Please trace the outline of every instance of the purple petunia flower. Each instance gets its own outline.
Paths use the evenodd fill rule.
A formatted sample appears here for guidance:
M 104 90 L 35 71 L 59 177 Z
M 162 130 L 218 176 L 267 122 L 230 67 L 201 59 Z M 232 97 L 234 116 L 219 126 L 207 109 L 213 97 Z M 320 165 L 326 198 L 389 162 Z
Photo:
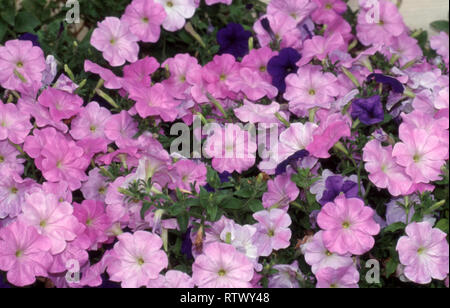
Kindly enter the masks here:
M 359 192 L 358 184 L 352 181 L 348 180 L 344 181 L 343 177 L 339 176 L 329 176 L 326 181 L 326 188 L 320 201 L 319 202 L 322 206 L 330 202 L 334 202 L 337 196 L 338 196 L 343 192 L 347 198 L 359 198 L 358 194 Z
M 286 90 L 286 85 L 285 78 L 290 74 L 297 73 L 299 67 L 295 64 L 301 59 L 301 56 L 295 49 L 291 48 L 285 48 L 280 51 L 279 55 L 274 57 L 269 61 L 267 69 L 269 73 L 272 77 L 272 84 L 277 87 L 280 93 L 284 93 Z
M 354 119 L 358 118 L 363 124 L 369 125 L 373 125 L 382 122 L 384 119 L 384 113 L 383 106 L 381 102 L 381 96 L 376 95 L 369 98 L 365 98 L 357 99 L 352 103 L 352 110 L 351 115 Z
M 23 33 L 19 38 L 19 40 L 24 41 L 31 41 L 33 45 L 33 46 L 40 47 L 39 41 L 39 37 L 37 35 L 29 33 Z
M 296 170 L 297 165 L 298 161 L 303 159 L 304 158 L 309 156 L 309 152 L 306 150 L 300 150 L 295 153 L 279 164 L 276 168 L 276 174 L 277 176 L 285 173 L 289 165 L 294 166 L 292 167 Z
M 249 47 L 248 42 L 252 34 L 250 31 L 246 31 L 240 24 L 233 23 L 229 23 L 226 27 L 218 31 L 217 36 L 217 40 L 220 46 L 219 54 L 230 54 L 237 58 L 244 57 L 249 51 Z
M 381 74 L 373 73 L 375 74 L 372 74 L 367 77 L 367 81 L 371 82 L 369 81 L 375 80 L 376 82 L 391 86 L 393 92 L 403 94 L 405 89 L 401 82 L 394 78 Z

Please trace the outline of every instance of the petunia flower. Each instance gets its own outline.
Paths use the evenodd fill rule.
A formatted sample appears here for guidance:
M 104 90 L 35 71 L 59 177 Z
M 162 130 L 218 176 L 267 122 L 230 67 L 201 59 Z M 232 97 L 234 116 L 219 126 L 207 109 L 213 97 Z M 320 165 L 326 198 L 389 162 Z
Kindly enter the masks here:
M 336 269 L 329 267 L 324 268 L 320 270 L 316 273 L 317 283 L 317 288 L 358 288 L 358 283 L 360 279 L 360 275 L 354 265 L 350 265 L 352 266 L 343 267 Z
M 177 270 L 169 270 L 164 276 L 160 274 L 157 279 L 149 281 L 148 288 L 174 288 L 178 289 L 185 288 L 191 289 L 195 286 L 193 281 L 191 277 L 185 273 Z
M 222 243 L 212 243 L 205 247 L 203 254 L 197 257 L 192 267 L 193 273 L 192 279 L 197 286 L 201 288 L 250 288 L 251 286 L 250 282 L 254 274 L 253 266 L 246 256 L 236 250 L 233 246 Z
M 186 22 L 186 19 L 192 18 L 196 10 L 196 6 L 193 0 L 155 0 L 155 2 L 163 6 L 165 10 L 167 15 L 165 19 L 162 24 L 165 30 L 172 32 L 182 29 Z
M 447 65 L 448 67 L 449 61 L 449 35 L 443 31 L 442 30 L 439 34 L 434 36 L 430 38 L 430 45 L 433 50 L 437 50 L 435 51 L 442 57 L 444 61 Z
M 267 10 L 268 14 L 273 15 L 281 13 L 286 17 L 284 18 L 290 18 L 294 20 L 298 23 L 300 23 L 314 11 L 317 7 L 315 3 L 309 0 L 274 0 L 269 3 Z
M 138 231 L 133 234 L 127 233 L 118 236 L 119 241 L 115 244 L 112 257 L 107 270 L 112 281 L 121 282 L 122 288 L 136 288 L 148 285 L 149 281 L 158 278 L 160 273 L 168 264 L 168 259 L 166 254 L 161 249 L 163 243 L 160 237 L 151 233 L 143 231 Z
M 22 158 L 19 158 L 20 152 L 7 141 L 0 141 L 0 174 L 4 175 L 13 173 L 18 175 L 22 175 L 24 168 L 23 163 L 26 161 Z
M 334 202 L 339 195 L 344 194 L 348 198 L 358 198 L 359 196 L 358 184 L 356 182 L 349 180 L 344 180 L 343 176 L 336 175 L 338 176 L 330 176 L 326 179 L 325 184 L 325 189 L 319 202 L 322 206 L 330 202 Z
M 269 277 L 268 288 L 299 288 L 299 277 L 303 277 L 298 265 L 298 261 L 295 261 L 291 264 L 277 264 L 272 267 L 279 272 L 275 273 Z
M 376 95 L 367 99 L 363 98 L 357 99 L 352 102 L 351 110 L 351 114 L 354 119 L 359 119 L 363 124 L 368 125 L 372 125 L 380 123 L 384 121 L 384 112 L 383 107 L 380 96 Z
M 132 63 L 138 61 L 139 45 L 137 44 L 138 38 L 133 34 L 132 34 L 127 24 L 116 17 L 107 17 L 104 21 L 98 23 L 98 27 L 93 31 L 91 38 L 91 45 L 103 53 L 103 57 L 108 61 L 111 66 L 122 66 L 127 61 Z
M 8 139 L 12 142 L 16 144 L 22 144 L 29 133 L 32 127 L 29 115 L 18 110 L 17 106 L 13 104 L 4 104 L 0 100 L 0 141 L 6 140 Z
M 293 48 L 285 48 L 280 51 L 279 55 L 274 57 L 268 62 L 267 69 L 272 78 L 272 84 L 278 89 L 280 93 L 284 93 L 286 89 L 286 84 L 285 80 L 288 75 L 297 73 L 298 69 L 297 62 L 301 59 L 301 55 Z
M 236 59 L 244 57 L 249 51 L 249 40 L 252 35 L 251 31 L 247 31 L 239 24 L 233 23 L 229 23 L 226 27 L 218 31 L 217 36 L 217 40 L 220 46 L 219 54 L 224 54 L 224 53 L 233 55 Z
M 64 91 L 59 90 L 52 88 L 48 88 L 42 92 L 37 101 L 44 107 L 48 107 L 50 112 L 50 116 L 56 121 L 60 121 L 64 119 L 68 119 L 78 114 L 82 110 L 83 100 L 79 96 L 68 93 Z
M 158 41 L 160 36 L 161 26 L 166 18 L 167 15 L 162 5 L 151 0 L 133 0 L 130 5 L 128 5 L 121 19 L 129 25 L 130 31 L 142 41 L 149 43 L 154 43 Z
M 0 269 L 7 272 L 7 278 L 9 282 L 16 286 L 21 287 L 33 284 L 36 280 L 36 277 L 48 277 L 48 269 L 52 263 L 52 256 L 49 252 L 51 247 L 51 243 L 49 239 L 39 234 L 35 228 L 27 225 L 19 221 L 16 221 L 8 226 L 0 229 Z
M 262 201 L 265 208 L 279 208 L 284 210 L 288 207 L 290 203 L 296 200 L 300 193 L 300 192 L 295 183 L 293 183 L 289 175 L 285 175 L 275 177 L 275 179 L 268 182 L 268 192 L 264 193 Z
M 206 185 L 206 179 L 207 171 L 206 166 L 202 163 L 197 163 L 193 161 L 189 160 L 180 160 L 174 164 L 169 172 L 172 179 L 171 183 L 169 184 L 169 188 L 175 190 L 176 188 L 191 192 L 191 185 L 195 184 L 195 188 L 199 193 L 200 187 Z
M 258 223 L 256 226 L 258 230 L 255 243 L 258 245 L 258 254 L 262 256 L 269 256 L 273 250 L 280 250 L 289 247 L 292 233 L 289 227 L 292 222 L 290 217 L 284 210 L 278 209 L 273 209 L 269 211 L 261 211 L 254 214 L 253 217 Z
M 274 98 L 278 93 L 277 88 L 273 86 L 262 78 L 259 73 L 252 70 L 248 68 L 241 68 L 238 76 L 228 78 L 226 82 L 230 90 L 236 93 L 243 92 L 247 98 L 253 101 L 257 101 L 261 99 L 266 96 L 269 98 Z
M 42 79 L 44 70 L 46 69 L 46 64 L 43 51 L 38 47 L 33 46 L 32 42 L 28 41 L 13 40 L 5 42 L 4 46 L 0 46 L 0 85 L 7 89 L 14 90 L 18 90 L 21 84 L 31 84 L 35 82 L 40 83 Z
M 404 273 L 407 278 L 412 281 L 419 284 L 429 284 L 433 279 L 444 280 L 449 273 L 449 245 L 446 239 L 447 234 L 440 230 L 432 227 L 431 223 L 425 222 L 416 223 L 415 222 L 410 224 L 406 228 L 406 236 L 401 237 L 397 244 L 396 250 L 398 251 L 401 264 L 405 265 Z
M 343 255 L 349 253 L 356 255 L 361 255 L 369 251 L 374 246 L 375 242 L 373 236 L 378 234 L 380 230 L 380 226 L 374 221 L 374 217 L 375 211 L 369 207 L 364 205 L 363 200 L 356 198 L 347 198 L 341 195 L 332 202 L 326 204 L 320 212 L 317 218 L 317 222 L 320 228 L 324 230 L 323 237 L 323 241 L 327 249 L 331 252 Z
M 13 218 L 17 217 L 21 213 L 23 204 L 25 203 L 25 195 L 35 186 L 36 182 L 30 178 L 24 179 L 13 174 L 9 174 L 5 173 L 0 179 L 0 219 L 4 219 L 8 217 Z

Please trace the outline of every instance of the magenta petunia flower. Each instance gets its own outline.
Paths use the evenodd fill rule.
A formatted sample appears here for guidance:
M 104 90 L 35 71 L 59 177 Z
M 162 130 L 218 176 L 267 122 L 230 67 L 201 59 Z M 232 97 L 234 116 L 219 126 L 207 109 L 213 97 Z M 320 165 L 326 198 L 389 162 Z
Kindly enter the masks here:
M 262 201 L 265 208 L 279 208 L 284 210 L 289 207 L 290 203 L 296 200 L 300 192 L 296 184 L 291 181 L 291 177 L 287 175 L 281 175 L 276 177 L 268 182 L 268 192 L 264 193 Z
M 289 110 L 297 115 L 302 116 L 307 114 L 308 110 L 316 107 L 329 109 L 335 97 L 339 95 L 337 84 L 337 78 L 331 73 L 321 73 L 321 67 L 315 66 L 305 66 L 298 69 L 297 74 L 291 74 L 286 77 L 286 82 L 287 86 L 284 98 L 289 101 Z
M 119 242 L 115 244 L 113 252 L 113 257 L 107 269 L 109 275 L 112 281 L 121 282 L 122 287 L 127 288 L 136 288 L 148 285 L 149 281 L 158 278 L 161 271 L 168 266 L 168 259 L 166 254 L 161 249 L 163 243 L 160 237 L 151 233 L 143 231 L 138 231 L 133 234 L 127 233 L 118 236 Z
M 322 237 L 326 248 L 331 252 L 343 255 L 349 253 L 356 255 L 361 255 L 371 250 L 375 243 L 373 236 L 377 235 L 380 230 L 380 226 L 375 222 L 374 217 L 375 212 L 372 208 L 365 206 L 363 201 L 358 198 L 352 198 L 348 199 L 341 194 L 334 202 L 327 203 L 320 212 L 317 218 L 317 223 L 324 232 Z
M 98 28 L 96 28 L 92 34 L 91 43 L 94 47 L 103 53 L 103 57 L 108 61 L 111 66 L 122 66 L 127 61 L 132 63 L 138 61 L 139 46 L 137 43 L 138 39 L 135 35 L 131 33 L 128 25 L 116 17 L 107 17 L 104 21 L 98 24 Z
M 78 116 L 72 120 L 70 133 L 72 137 L 76 140 L 89 139 L 106 139 L 104 130 L 107 122 L 111 116 L 111 112 L 107 108 L 102 107 L 96 102 L 90 102 L 86 107 L 82 109 Z
M 154 43 L 159 40 L 161 30 L 161 26 L 167 16 L 163 6 L 162 5 L 151 0 L 134 0 L 127 7 L 123 16 L 120 18 L 128 24 L 131 32 L 139 38 L 142 42 Z
M 4 104 L 0 100 L 0 141 L 8 139 L 12 142 L 16 144 L 20 144 L 24 143 L 26 137 L 29 133 L 32 127 L 33 127 L 30 122 L 30 117 L 29 115 L 18 110 L 17 106 L 13 104 Z
M 40 234 L 49 238 L 51 242 L 51 247 L 50 252 L 54 255 L 58 254 L 64 251 L 67 246 L 67 242 L 73 241 L 76 238 L 81 226 L 75 216 L 73 216 L 73 208 L 69 203 L 65 202 L 60 203 L 55 195 L 45 193 L 41 191 L 32 193 L 25 196 L 26 202 L 23 204 L 22 209 L 23 213 L 18 218 L 20 221 L 36 228 Z
M 84 65 L 84 71 L 99 75 L 104 81 L 104 84 L 105 88 L 110 89 L 121 89 L 122 87 L 123 80 L 119 77 L 114 74 L 111 70 L 104 68 L 95 63 L 92 62 L 88 60 L 85 60 Z
M 250 132 L 243 130 L 240 126 L 233 124 L 228 124 L 225 128 L 217 127 L 213 130 L 213 134 L 208 138 L 204 147 L 205 154 L 212 158 L 212 165 L 214 169 L 220 172 L 231 172 L 236 171 L 240 173 L 249 169 L 255 164 L 257 147 L 253 136 L 251 136 Z
M 360 275 L 355 266 L 351 265 L 351 266 L 334 269 L 329 267 L 319 270 L 316 275 L 317 281 L 317 288 L 359 288 L 358 283 L 360 279 Z
M 43 106 L 49 108 L 50 115 L 54 121 L 60 121 L 64 119 L 68 119 L 78 114 L 82 110 L 83 100 L 79 96 L 68 93 L 64 91 L 59 90 L 52 88 L 48 88 L 42 92 L 37 101 Z
M 394 196 L 407 195 L 409 192 L 413 184 L 411 178 L 405 173 L 405 168 L 398 165 L 392 155 L 392 146 L 383 147 L 380 141 L 375 139 L 366 144 L 363 150 L 363 158 L 366 163 L 365 168 L 369 173 L 369 180 L 379 188 L 383 188 L 388 189 L 389 193 Z
M 11 40 L 13 41 L 7 41 L 4 46 L 0 46 L 0 85 L 7 89 L 14 90 L 18 90 L 23 83 L 27 84 L 31 84 L 35 82 L 40 83 L 43 77 L 43 73 L 46 68 L 46 63 L 43 51 L 38 47 L 34 47 L 31 41 Z
M 128 91 L 132 91 L 136 87 L 147 87 L 151 86 L 151 75 L 156 72 L 160 65 L 156 59 L 152 57 L 145 57 L 131 64 L 124 66 L 123 71 L 123 87 Z
M 250 282 L 253 278 L 254 272 L 253 266 L 246 256 L 236 250 L 233 246 L 222 243 L 211 243 L 204 249 L 203 254 L 197 257 L 192 267 L 193 273 L 192 277 L 195 284 L 196 285 L 201 288 L 250 288 L 251 286 Z
M 312 271 L 315 275 L 321 269 L 329 267 L 334 269 L 338 269 L 343 267 L 347 267 L 353 264 L 353 260 L 350 254 L 341 255 L 334 253 L 330 252 L 325 246 L 323 240 L 323 231 L 318 231 L 314 236 L 311 242 L 307 243 L 304 253 L 306 262 L 312 266 Z
M 103 202 L 91 200 L 85 200 L 80 204 L 74 204 L 74 211 L 73 215 L 77 218 L 80 223 L 84 225 L 85 229 L 83 233 L 78 235 L 78 237 L 85 241 L 89 243 L 89 247 L 94 250 L 97 250 L 97 245 L 106 242 L 108 238 L 106 232 L 112 224 L 105 212 L 105 205 Z
M 289 227 L 292 222 L 290 217 L 284 210 L 278 209 L 273 209 L 269 211 L 261 211 L 254 214 L 253 217 L 258 223 L 256 226 L 258 230 L 256 236 L 255 244 L 258 246 L 258 254 L 261 256 L 269 256 L 273 250 L 280 250 L 289 247 L 292 233 Z
M 446 239 L 447 234 L 440 230 L 432 227 L 431 223 L 425 222 L 416 223 L 416 222 L 410 224 L 406 228 L 406 236 L 401 237 L 398 242 L 396 248 L 399 253 L 400 261 L 405 267 L 404 272 L 405 276 L 410 280 L 419 284 L 428 284 L 434 279 L 443 280 L 449 275 L 449 245 Z
M 155 0 L 155 2 L 161 4 L 164 8 L 166 12 L 167 16 L 163 22 L 163 26 L 166 31 L 174 32 L 183 28 L 186 22 L 186 19 L 192 18 L 196 10 L 196 6 L 193 0 Z
M 428 183 L 434 181 L 439 180 L 442 172 L 441 167 L 445 165 L 445 161 L 448 157 L 449 149 L 441 142 L 440 138 L 430 134 L 426 130 L 418 128 L 410 128 L 409 126 L 401 124 L 399 132 L 399 135 L 402 142 L 395 145 L 393 150 L 392 155 L 396 160 L 399 165 L 406 168 L 406 172 L 412 179 L 414 183 Z
M 51 243 L 49 239 L 40 235 L 34 227 L 16 221 L 4 228 L 0 229 L 0 269 L 7 272 L 7 278 L 9 282 L 16 286 L 21 287 L 33 284 L 36 280 L 36 277 L 48 277 L 47 271 L 52 263 L 52 256 L 49 252 L 51 247 Z
M 190 93 L 189 89 L 191 86 L 187 78 L 188 73 L 192 70 L 197 70 L 201 68 L 196 58 L 191 56 L 188 54 L 176 54 L 175 57 L 167 59 L 161 66 L 169 69 L 170 75 L 169 79 L 165 80 L 163 83 L 167 90 L 167 93 L 170 93 L 174 98 L 179 99 L 186 99 L 186 94 Z

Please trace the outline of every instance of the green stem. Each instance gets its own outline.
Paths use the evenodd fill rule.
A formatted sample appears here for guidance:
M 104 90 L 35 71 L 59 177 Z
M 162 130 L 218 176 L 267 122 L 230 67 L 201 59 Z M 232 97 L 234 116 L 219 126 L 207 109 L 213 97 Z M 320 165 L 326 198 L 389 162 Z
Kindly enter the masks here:
M 228 116 L 225 110 L 222 105 L 221 105 L 219 101 L 218 101 L 209 93 L 207 93 L 207 96 L 211 103 L 223 114 L 225 118 L 228 118 Z
M 275 115 L 276 118 L 287 127 L 289 128 L 290 127 L 290 123 L 278 112 L 276 112 Z

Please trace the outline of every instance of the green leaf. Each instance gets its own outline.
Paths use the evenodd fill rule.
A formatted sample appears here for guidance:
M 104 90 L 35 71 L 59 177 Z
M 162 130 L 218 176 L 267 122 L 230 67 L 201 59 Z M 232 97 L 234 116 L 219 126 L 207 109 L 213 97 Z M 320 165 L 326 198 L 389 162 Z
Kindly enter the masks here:
M 391 258 L 386 264 L 386 278 L 388 278 L 394 273 L 395 273 L 398 266 L 398 262 L 395 258 Z
M 34 32 L 34 29 L 40 25 L 41 23 L 38 18 L 31 13 L 27 12 L 21 12 L 16 16 L 16 20 L 15 31 L 23 33 L 26 32 Z
M 7 23 L 12 26 L 16 25 L 15 24 L 15 10 L 14 6 L 10 6 L 10 7 L 3 8 L 1 13 L 0 11 L 0 17 Z
M 187 231 L 189 220 L 189 216 L 187 212 L 185 212 L 177 217 L 178 224 L 182 233 L 185 233 Z
M 264 210 L 264 208 L 261 201 L 259 200 L 250 200 L 249 203 L 249 207 L 251 211 L 255 213 L 260 211 Z
M 236 198 L 230 197 L 232 198 L 227 198 L 222 201 L 221 203 L 221 207 L 224 209 L 231 209 L 238 210 L 242 208 L 244 204 L 242 200 Z
M 448 234 L 449 230 L 449 220 L 447 219 L 442 219 L 436 224 L 436 228 L 437 228 Z
M 388 233 L 392 233 L 396 232 L 400 230 L 404 230 L 406 226 L 405 224 L 401 222 L 397 222 L 397 223 L 392 224 L 387 227 L 383 230 L 383 232 Z
M 432 22 L 431 25 L 432 28 L 439 32 L 443 31 L 447 33 L 448 35 L 449 31 L 449 21 L 444 20 L 440 20 L 438 21 Z

